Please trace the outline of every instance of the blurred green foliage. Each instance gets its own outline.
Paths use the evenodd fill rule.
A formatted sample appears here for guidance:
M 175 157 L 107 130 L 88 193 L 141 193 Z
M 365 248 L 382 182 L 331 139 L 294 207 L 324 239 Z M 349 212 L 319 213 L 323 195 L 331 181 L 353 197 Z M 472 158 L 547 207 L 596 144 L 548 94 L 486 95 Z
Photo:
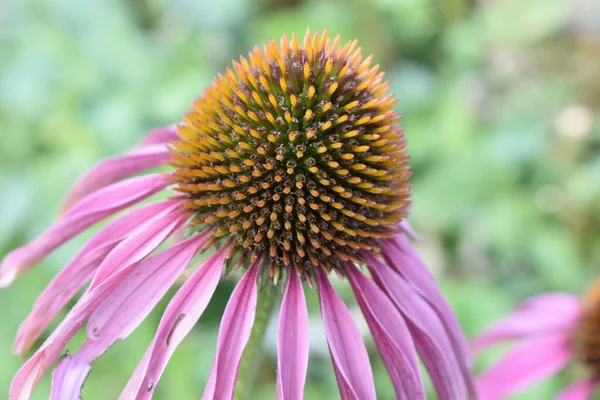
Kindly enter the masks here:
M 425 240 L 417 245 L 436 275 L 468 334 L 473 335 L 527 296 L 546 290 L 581 291 L 595 275 L 600 262 L 600 5 L 593 0 L 226 0 L 222 1 L 144 0 L 90 2 L 39 0 L 0 3 L 0 255 L 36 236 L 53 220 L 68 185 L 85 169 L 103 156 L 125 151 L 151 127 L 177 122 L 216 73 L 253 46 L 295 31 L 301 34 L 309 27 L 341 34 L 344 41 L 358 37 L 365 53 L 373 53 L 390 80 L 404 120 L 414 171 L 414 203 L 410 219 Z M 199 325 L 176 353 L 156 393 L 159 399 L 199 398 L 214 354 L 219 318 L 232 287 L 223 284 Z M 0 393 L 5 393 L 20 361 L 8 355 L 13 336 L 41 289 L 82 245 L 90 234 L 69 243 L 0 295 L 3 311 L 0 335 Z M 84 399 L 115 399 L 152 338 L 161 310 L 157 310 L 127 341 L 118 344 L 95 365 L 84 390 Z M 308 295 L 311 306 L 311 354 L 306 399 L 335 398 L 337 390 L 320 322 L 314 293 Z M 271 328 L 254 398 L 275 398 L 275 339 Z M 369 335 L 365 336 L 371 350 L 380 399 L 393 399 L 392 389 Z M 549 398 L 564 381 L 562 377 L 526 393 L 522 399 Z M 48 376 L 35 396 L 44 399 L 50 389 Z M 351 302 L 352 296 L 342 283 L 342 294 Z

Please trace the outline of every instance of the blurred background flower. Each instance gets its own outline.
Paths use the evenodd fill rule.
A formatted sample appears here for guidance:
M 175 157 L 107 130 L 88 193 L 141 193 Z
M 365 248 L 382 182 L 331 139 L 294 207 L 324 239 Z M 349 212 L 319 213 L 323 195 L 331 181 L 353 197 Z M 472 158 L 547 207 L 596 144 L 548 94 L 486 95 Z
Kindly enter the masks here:
M 366 55 L 372 53 L 391 81 L 404 122 L 414 173 L 414 203 L 410 220 L 425 240 L 419 246 L 468 333 L 473 335 L 531 295 L 544 291 L 582 291 L 600 265 L 600 5 L 594 0 L 236 0 L 217 1 L 115 0 L 93 3 L 24 0 L 0 3 L 0 256 L 43 231 L 57 214 L 64 193 L 77 176 L 101 157 L 121 152 L 135 144 L 149 128 L 175 122 L 230 60 L 273 37 L 312 29 L 340 32 L 344 41 L 358 37 Z M 233 285 L 219 287 L 202 320 L 174 356 L 157 391 L 156 399 L 200 397 L 214 352 L 218 323 Z M 36 295 L 91 235 L 91 231 L 58 251 L 12 287 L 0 292 L 3 309 L 0 331 L 0 352 L 7 355 L 19 323 L 28 313 Z M 166 304 L 161 305 L 127 342 L 118 343 L 95 367 L 82 395 L 86 400 L 116 397 L 151 339 Z M 306 398 L 336 397 L 337 387 L 321 326 L 316 293 L 306 296 L 312 313 L 311 354 Z M 275 345 L 267 352 L 259 378 L 259 398 L 274 398 Z M 394 398 L 393 389 L 372 342 L 367 342 L 381 399 Z M 523 399 L 548 398 L 568 381 L 568 372 L 522 395 Z M 0 362 L 0 393 L 7 393 L 10 381 L 21 360 L 5 355 Z M 348 285 L 340 285 L 340 294 L 349 301 L 353 298 Z M 48 377 L 37 394 L 42 399 L 49 386 Z M 368 340 L 367 328 L 353 308 Z M 274 325 L 269 342 L 276 343 Z M 477 367 L 488 365 L 493 353 Z

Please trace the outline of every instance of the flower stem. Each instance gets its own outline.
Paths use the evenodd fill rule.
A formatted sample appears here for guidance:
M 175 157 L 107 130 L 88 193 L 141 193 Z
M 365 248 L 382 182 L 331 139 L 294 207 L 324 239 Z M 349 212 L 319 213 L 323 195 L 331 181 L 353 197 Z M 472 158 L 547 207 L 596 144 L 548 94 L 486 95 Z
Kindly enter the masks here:
M 258 295 L 255 320 L 250 338 L 244 352 L 239 371 L 235 394 L 235 400 L 247 400 L 253 398 L 252 394 L 256 380 L 256 376 L 259 371 L 263 355 L 262 348 L 264 337 L 266 333 L 268 325 L 276 305 L 280 303 L 281 293 L 281 285 L 275 286 L 270 282 Z

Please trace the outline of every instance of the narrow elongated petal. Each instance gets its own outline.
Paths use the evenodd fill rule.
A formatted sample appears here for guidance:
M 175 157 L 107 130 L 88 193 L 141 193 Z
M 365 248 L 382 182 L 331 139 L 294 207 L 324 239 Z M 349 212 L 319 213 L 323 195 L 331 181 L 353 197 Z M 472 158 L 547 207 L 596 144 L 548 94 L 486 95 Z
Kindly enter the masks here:
M 165 201 L 144 206 L 121 216 L 102 228 L 50 283 L 38 298 L 35 303 L 32 311 L 21 325 L 13 348 L 14 352 L 23 356 L 57 314 L 91 278 L 107 255 L 111 252 L 120 241 L 141 226 L 144 227 L 172 212 L 177 208 L 178 204 L 172 201 Z
M 319 272 L 316 276 L 324 326 L 342 399 L 368 400 L 376 398 L 374 382 L 370 363 L 365 345 L 359 332 L 353 321 L 349 311 L 324 274 Z
M 138 265 L 133 265 L 116 273 L 79 301 L 60 324 L 36 352 L 19 370 L 12 381 L 9 396 L 9 400 L 28 400 L 36 386 L 65 346 L 89 316 L 132 271 Z
M 572 353 L 568 336 L 563 334 L 554 334 L 525 341 L 513 349 L 495 365 L 485 373 L 478 381 L 478 391 L 481 400 L 488 400 L 503 399 L 526 389 L 545 379 L 550 377 L 566 366 L 572 357 Z
M 63 355 L 52 373 L 52 386 L 49 400 L 79 400 L 81 399 L 80 395 L 83 384 L 81 377 L 86 377 L 90 370 L 90 366 L 85 364 L 73 365 L 76 362 L 71 355 Z
M 383 289 L 398 309 L 405 317 L 422 360 L 430 375 L 437 393 L 440 400 L 468 398 L 467 391 L 467 379 L 463 376 L 444 327 L 438 317 L 427 302 L 417 294 L 411 286 L 397 273 L 373 258 L 369 258 L 368 265 L 376 283 Z
M 118 340 L 125 338 L 143 321 L 154 307 L 162 298 L 194 256 L 206 241 L 206 235 L 199 238 L 193 237 L 170 248 L 143 262 L 127 277 L 120 284 L 102 304 L 93 312 L 89 319 L 87 329 L 89 339 L 77 352 L 60 366 L 67 371 L 54 374 L 53 385 L 56 400 L 61 400 L 66 398 L 59 389 L 72 393 L 77 391 L 83 384 L 90 369 L 90 364 Z M 67 378 L 68 382 L 58 380 Z
M 104 188 L 90 195 L 79 202 L 68 212 L 64 215 L 43 234 L 26 245 L 13 251 L 6 256 L 0 266 L 0 287 L 7 286 L 18 276 L 33 266 L 52 251 L 89 227 L 128 207 L 139 202 L 163 189 L 168 185 L 165 174 L 157 174 L 130 179 Z
M 278 339 L 277 344 L 278 358 L 277 395 L 279 400 L 302 400 L 308 362 L 309 351 L 308 334 L 308 316 L 305 298 L 301 280 L 294 272 L 289 274 L 287 288 L 282 303 L 278 326 Z
M 177 212 L 171 212 L 151 218 L 145 223 L 136 228 L 122 241 L 118 244 L 115 248 L 103 261 L 93 279 L 88 290 L 92 289 L 117 270 L 142 260 L 155 250 L 169 237 L 186 222 L 189 216 L 181 214 Z
M 140 267 L 125 280 L 95 311 L 89 319 L 87 327 L 88 336 L 96 341 L 108 338 L 122 339 L 130 334 L 152 309 L 180 275 L 193 257 L 207 241 L 207 235 L 197 235 L 177 244 L 142 262 Z
M 398 398 L 425 399 L 425 395 L 417 359 L 416 350 L 409 330 L 400 313 L 393 304 L 378 287 L 361 273 L 352 264 L 347 264 L 346 271 L 359 305 L 371 330 L 373 337 L 388 371 L 395 389 Z
M 188 255 L 190 249 L 197 250 L 196 243 L 192 241 L 199 238 L 194 237 L 161 253 L 145 262 L 133 264 L 117 271 L 92 290 L 86 293 L 77 303 L 61 323 L 38 350 L 20 369 L 13 380 L 10 391 L 10 400 L 29 398 L 36 385 L 72 337 L 85 322 L 102 304 L 110 299 L 117 288 L 129 285 L 133 288 L 139 288 L 141 283 L 145 280 L 149 280 L 147 290 L 161 290 L 163 281 L 159 279 L 153 280 L 154 274 L 159 274 L 158 279 L 165 274 L 164 270 L 168 271 L 170 266 L 174 268 L 181 254 L 175 254 L 175 250 Z M 97 328 L 96 334 L 100 335 L 121 337 L 122 333 L 128 330 L 137 320 L 123 322 L 123 318 L 119 317 L 116 324 L 110 326 L 106 331 L 102 325 Z M 133 307 L 139 306 L 140 312 L 144 312 L 146 306 L 138 302 L 131 305 Z M 75 375 L 71 375 L 72 379 L 75 380 Z M 120 286 L 126 281 L 127 285 Z M 99 335 L 98 339 L 105 339 Z M 99 340 L 98 345 L 103 344 Z
M 237 375 L 243 352 L 249 339 L 255 318 L 257 298 L 257 279 L 260 268 L 257 262 L 249 268 L 234 290 L 227 304 L 220 327 L 216 354 L 203 396 L 203 400 L 212 400 L 233 399 Z
M 141 147 L 159 144 L 165 145 L 177 139 L 178 137 L 177 132 L 177 128 L 176 124 L 167 126 L 153 129 L 147 134 L 145 138 L 138 143 L 137 147 Z
M 224 247 L 215 253 L 204 265 L 197 269 L 178 291 L 171 301 L 162 318 L 156 334 L 144 357 L 120 397 L 121 400 L 130 399 L 150 399 L 170 358 L 183 339 L 187 336 L 203 313 L 214 293 L 220 278 L 229 248 Z
M 474 383 L 471 377 L 470 355 L 468 343 L 452 310 L 439 290 L 434 278 L 429 272 L 426 266 L 412 246 L 405 235 L 397 235 L 394 241 L 382 243 L 383 249 L 382 253 L 388 264 L 404 277 L 423 298 L 429 302 L 445 327 L 452 343 L 454 351 L 464 377 L 468 379 L 469 390 L 474 391 Z
M 67 211 L 75 204 L 86 196 L 106 186 L 120 181 L 126 178 L 149 169 L 157 167 L 165 163 L 170 157 L 170 152 L 165 144 L 156 144 L 135 149 L 123 155 L 111 157 L 103 160 L 95 165 L 75 182 L 67 195 L 62 208 L 63 212 Z
M 420 235 L 415 232 L 417 231 L 415 231 L 407 220 L 403 220 L 399 225 L 402 231 L 412 239 L 418 241 L 422 241 L 423 239 Z
M 567 387 L 564 391 L 559 394 L 555 400 L 592 400 L 592 396 L 596 382 L 591 379 L 577 382 Z
M 576 322 L 580 314 L 580 306 L 577 298 L 569 294 L 555 293 L 557 294 L 545 294 L 529 300 L 511 314 L 493 325 L 472 343 L 476 352 L 500 341 L 556 332 L 564 332 L 570 329 Z

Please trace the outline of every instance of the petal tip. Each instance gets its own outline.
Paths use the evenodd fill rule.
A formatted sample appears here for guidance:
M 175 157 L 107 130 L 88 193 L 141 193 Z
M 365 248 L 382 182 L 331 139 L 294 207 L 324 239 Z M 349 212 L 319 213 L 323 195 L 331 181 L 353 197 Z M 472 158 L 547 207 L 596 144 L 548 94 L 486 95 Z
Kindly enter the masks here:
M 0 288 L 5 288 L 9 286 L 13 283 L 17 276 L 17 272 L 18 266 L 14 264 L 10 264 L 2 263 L 0 266 Z

